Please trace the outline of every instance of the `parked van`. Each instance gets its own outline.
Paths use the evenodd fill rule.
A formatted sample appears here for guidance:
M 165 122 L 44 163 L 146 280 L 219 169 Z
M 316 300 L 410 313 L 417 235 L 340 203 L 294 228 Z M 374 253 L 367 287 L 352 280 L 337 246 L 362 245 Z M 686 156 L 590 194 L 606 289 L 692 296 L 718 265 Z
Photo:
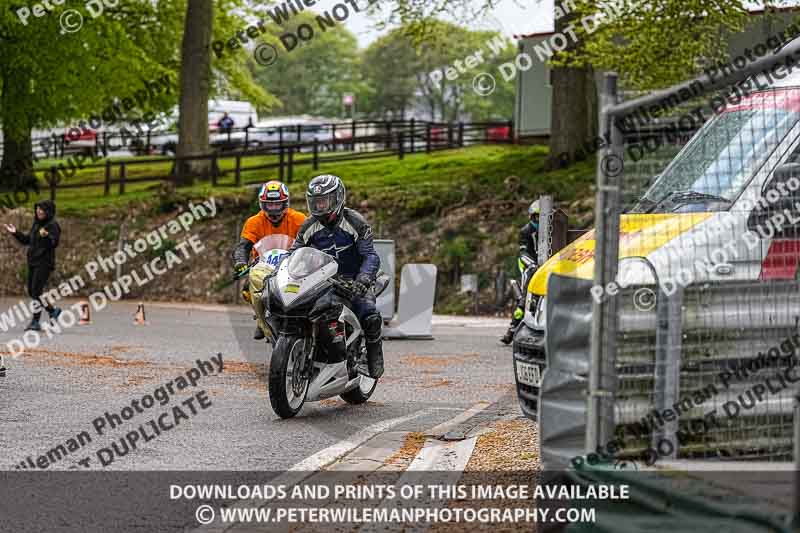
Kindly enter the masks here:
M 668 294 L 680 286 L 712 281 L 799 279 L 798 260 L 800 256 L 800 207 L 800 170 L 800 73 L 795 73 L 770 85 L 763 79 L 760 87 L 770 87 L 752 93 L 709 119 L 655 179 L 640 199 L 620 216 L 619 264 L 617 282 L 622 287 L 634 285 L 658 286 Z M 594 279 L 595 233 L 593 229 L 558 252 L 542 265 L 529 283 L 524 323 L 515 336 L 513 346 L 517 387 L 521 405 L 527 415 L 536 419 L 540 381 L 545 365 L 545 316 L 548 277 L 550 273 L 587 280 Z M 593 286 L 592 297 L 607 297 L 607 288 Z

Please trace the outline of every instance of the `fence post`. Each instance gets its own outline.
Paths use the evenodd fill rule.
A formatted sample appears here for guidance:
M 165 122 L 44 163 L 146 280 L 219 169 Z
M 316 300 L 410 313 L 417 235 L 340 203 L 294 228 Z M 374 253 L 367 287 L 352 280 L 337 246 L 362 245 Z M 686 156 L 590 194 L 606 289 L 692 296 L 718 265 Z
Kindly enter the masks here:
M 448 148 L 453 148 L 453 127 L 452 123 L 448 123 Z
M 669 296 L 659 288 L 656 306 L 657 323 L 656 338 L 656 357 L 654 373 L 654 408 L 659 412 L 664 412 L 679 401 L 682 331 L 682 306 L 683 288 L 677 283 L 675 292 Z M 679 427 L 679 415 L 673 420 L 667 421 L 653 432 L 652 439 L 652 445 L 654 449 L 659 451 L 659 455 L 670 459 L 676 459 L 679 445 L 677 434 Z M 661 441 L 667 441 L 671 443 L 671 450 L 666 454 L 660 447 Z
M 430 153 L 431 151 L 431 141 L 432 127 L 430 122 L 429 121 L 426 125 L 426 153 Z
M 298 144 L 301 143 L 302 139 L 301 135 L 302 131 L 302 125 L 298 124 L 295 126 L 296 130 L 296 141 Z
M 283 127 L 281 126 L 278 127 L 279 139 L 279 147 L 281 152 L 283 152 Z
M 464 147 L 464 124 L 461 120 L 459 123 L 458 134 L 458 143 L 460 147 Z
M 123 160 L 120 164 L 119 190 L 119 194 L 122 195 L 125 193 L 126 167 L 126 164 Z
M 237 153 L 235 160 L 235 184 L 237 187 L 241 185 L 241 155 Z
M 293 178 L 293 161 L 294 149 L 291 145 L 288 149 L 288 164 L 287 179 L 287 183 L 291 183 Z
M 333 151 L 336 151 L 336 129 L 337 125 L 335 123 L 333 124 L 332 125 L 332 143 Z
M 151 131 L 148 129 L 146 136 L 146 140 L 145 153 L 150 156 L 151 136 Z
M 386 127 L 386 149 L 390 149 L 391 147 L 392 122 L 388 121 L 387 120 Z
M 57 176 L 57 168 L 53 165 L 50 170 L 50 178 L 49 182 L 50 194 L 50 200 L 54 202 L 56 198 Z
M 245 153 L 248 149 L 249 143 L 249 132 L 250 126 L 246 126 L 248 127 L 245 127 L 245 138 L 244 149 Z
M 410 148 L 409 152 L 413 154 L 415 150 L 414 141 L 415 143 L 415 120 L 413 117 L 410 121 L 411 128 L 410 137 Z
M 508 120 L 507 126 L 508 128 L 508 135 L 507 140 L 509 143 L 513 143 L 514 139 L 513 120 Z
M 282 146 L 280 147 L 279 158 L 279 180 L 282 181 L 284 180 L 285 165 L 284 160 L 284 151 Z
M 405 153 L 404 142 L 405 141 L 403 132 L 399 132 L 398 135 L 398 154 L 399 160 L 403 160 L 404 158 Z
M 108 157 L 108 146 L 107 131 L 103 131 L 103 153 L 105 157 Z
M 552 235 L 552 225 L 554 209 L 553 201 L 553 197 L 549 195 L 543 195 L 539 197 L 540 208 L 539 227 L 537 232 L 538 238 L 537 245 L 538 259 L 538 264 L 542 265 L 547 261 L 554 252 L 551 248 L 550 238 Z
M 319 142 L 317 138 L 314 139 L 313 150 L 313 168 L 314 170 L 318 170 L 319 166 Z
M 585 447 L 588 454 L 613 439 L 614 431 L 614 398 L 616 387 L 616 347 L 618 324 L 617 306 L 619 294 L 603 294 L 603 298 L 595 298 L 592 304 L 592 318 L 590 342 L 590 368 L 588 390 L 587 425 Z M 614 118 L 606 109 L 617 102 L 617 73 L 606 73 L 601 92 L 599 119 L 599 137 L 611 139 L 609 146 L 604 147 L 597 159 L 597 185 L 595 215 L 596 239 L 596 250 L 594 274 L 594 286 L 605 287 L 616 278 L 618 267 L 620 198 L 617 176 L 605 175 L 606 159 L 612 156 L 620 157 L 622 150 L 622 139 L 618 128 L 613 127 Z
M 351 122 L 351 151 L 355 151 L 356 149 L 355 145 L 356 139 L 356 121 L 353 119 Z
M 105 173 L 104 192 L 104 196 L 108 196 L 110 193 L 110 185 L 111 179 L 112 165 L 110 160 L 106 160 L 105 165 Z

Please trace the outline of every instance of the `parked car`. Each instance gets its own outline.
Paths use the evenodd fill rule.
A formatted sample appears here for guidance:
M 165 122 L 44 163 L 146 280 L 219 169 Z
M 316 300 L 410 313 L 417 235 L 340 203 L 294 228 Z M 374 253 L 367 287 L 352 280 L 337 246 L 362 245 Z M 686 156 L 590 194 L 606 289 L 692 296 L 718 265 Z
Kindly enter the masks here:
M 82 127 L 75 127 L 71 128 L 67 128 L 62 136 L 64 144 L 64 154 L 82 153 L 88 155 L 93 154 L 97 147 L 97 132 L 90 128 Z

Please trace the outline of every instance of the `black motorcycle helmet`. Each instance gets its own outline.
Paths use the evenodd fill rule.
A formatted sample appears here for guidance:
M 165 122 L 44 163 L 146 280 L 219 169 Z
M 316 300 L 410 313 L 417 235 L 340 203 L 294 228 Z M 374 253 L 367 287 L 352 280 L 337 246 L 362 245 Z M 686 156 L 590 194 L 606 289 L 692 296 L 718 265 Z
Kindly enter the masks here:
M 341 215 L 344 208 L 346 193 L 345 187 L 341 179 L 335 175 L 325 174 L 313 178 L 309 184 L 307 189 L 306 196 L 309 213 L 319 222 L 324 225 L 330 225 L 335 224 Z

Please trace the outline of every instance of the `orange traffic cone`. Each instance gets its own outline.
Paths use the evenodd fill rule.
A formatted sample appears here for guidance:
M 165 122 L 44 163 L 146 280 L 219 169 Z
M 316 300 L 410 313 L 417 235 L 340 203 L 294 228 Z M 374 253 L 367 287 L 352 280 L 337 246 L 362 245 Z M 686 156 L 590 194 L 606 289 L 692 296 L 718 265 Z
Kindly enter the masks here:
M 134 317 L 134 324 L 139 325 L 145 325 L 146 323 L 144 306 L 143 302 L 140 302 Z
M 88 301 L 79 301 L 80 311 L 80 316 L 79 325 L 86 325 L 91 323 L 90 312 L 90 307 Z

